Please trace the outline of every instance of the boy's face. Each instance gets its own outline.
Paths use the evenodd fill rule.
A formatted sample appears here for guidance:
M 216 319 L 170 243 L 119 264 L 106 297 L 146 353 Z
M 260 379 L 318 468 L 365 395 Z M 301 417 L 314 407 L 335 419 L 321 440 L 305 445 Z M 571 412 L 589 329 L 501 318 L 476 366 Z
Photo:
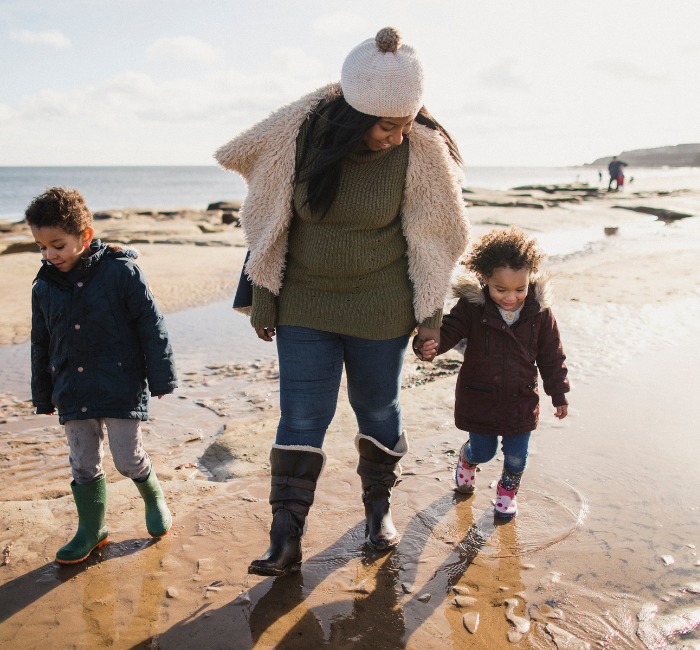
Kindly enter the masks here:
M 509 311 L 515 311 L 523 304 L 528 292 L 530 273 L 529 268 L 515 269 L 507 267 L 497 267 L 489 278 L 482 274 L 482 281 L 488 286 L 490 295 L 493 301 L 503 309 Z
M 61 272 L 68 272 L 75 268 L 91 243 L 94 233 L 93 228 L 88 228 L 79 235 L 72 235 L 57 227 L 39 227 L 33 226 L 31 229 L 36 242 L 39 247 L 43 257 Z

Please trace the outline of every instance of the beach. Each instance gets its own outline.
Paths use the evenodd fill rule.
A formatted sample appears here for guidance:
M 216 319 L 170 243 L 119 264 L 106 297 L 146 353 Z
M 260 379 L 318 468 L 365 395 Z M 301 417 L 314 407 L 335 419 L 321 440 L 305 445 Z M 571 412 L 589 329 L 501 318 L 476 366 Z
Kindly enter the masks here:
M 0 389 L 0 544 L 5 560 L 0 569 L 0 646 L 11 648 L 370 648 L 700 648 L 700 532 L 697 463 L 700 441 L 694 419 L 700 327 L 700 175 L 654 177 L 650 173 L 619 193 L 596 192 L 581 185 L 503 191 L 472 187 L 465 193 L 475 238 L 494 228 L 516 225 L 541 240 L 556 293 L 553 311 L 560 326 L 572 384 L 569 417 L 558 422 L 546 396 L 519 498 L 521 513 L 512 523 L 496 524 L 492 506 L 501 465 L 495 460 L 481 468 L 474 497 L 452 491 L 452 476 L 464 433 L 453 427 L 454 383 L 462 356 L 454 350 L 430 365 L 407 357 L 403 373 L 402 412 L 410 446 L 391 507 L 403 540 L 392 554 L 375 553 L 366 547 L 354 435 L 357 427 L 344 389 L 323 449 L 328 457 L 304 540 L 304 562 L 300 575 L 275 579 L 246 574 L 248 563 L 266 549 L 270 518 L 267 456 L 280 414 L 275 347 L 259 342 L 243 316 L 229 309 L 247 250 L 235 207 L 189 210 L 146 208 L 115 212 L 96 221 L 97 237 L 139 250 L 139 262 L 166 317 L 180 328 L 180 389 L 153 404 L 143 435 L 174 517 L 172 533 L 157 542 L 147 537 L 140 498 L 133 485 L 116 472 L 107 450 L 110 543 L 79 566 L 61 567 L 52 558 L 76 528 L 66 442 L 56 416 L 34 416 L 20 379 Z M 31 326 L 30 291 L 39 263 L 39 252 L 1 253 L 28 238 L 21 225 L 8 225 L 0 240 L 3 309 L 0 313 L 0 353 L 25 350 Z M 214 359 L 206 354 L 207 332 L 218 326 Z

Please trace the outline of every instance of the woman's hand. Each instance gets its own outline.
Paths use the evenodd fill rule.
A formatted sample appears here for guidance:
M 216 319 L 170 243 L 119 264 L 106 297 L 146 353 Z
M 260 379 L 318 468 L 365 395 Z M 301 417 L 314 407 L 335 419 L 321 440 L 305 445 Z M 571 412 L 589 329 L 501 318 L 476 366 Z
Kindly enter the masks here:
M 419 326 L 417 334 L 413 342 L 413 350 L 419 358 L 424 361 L 431 361 L 435 358 L 440 341 L 440 329 L 436 328 L 430 328 Z
M 565 418 L 567 416 L 568 412 L 568 408 L 567 404 L 562 406 L 557 406 L 556 408 L 555 417 L 556 417 L 561 420 Z
M 255 328 L 256 333 L 259 338 L 267 342 L 271 342 L 276 333 L 274 328 Z

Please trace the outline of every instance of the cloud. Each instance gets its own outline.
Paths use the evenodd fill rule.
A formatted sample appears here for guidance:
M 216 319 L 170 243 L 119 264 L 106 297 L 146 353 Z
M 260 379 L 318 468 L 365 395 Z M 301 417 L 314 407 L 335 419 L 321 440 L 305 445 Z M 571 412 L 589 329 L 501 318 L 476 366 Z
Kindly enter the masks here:
M 245 128 L 279 106 L 323 84 L 322 63 L 297 48 L 281 48 L 271 52 L 258 74 L 245 74 L 233 69 L 211 71 L 203 74 L 163 80 L 135 71 L 121 73 L 91 85 L 70 89 L 45 89 L 24 97 L 13 105 L 0 105 L 0 117 L 15 123 L 37 123 L 58 125 L 78 122 L 102 128 L 118 130 L 130 125 L 160 124 L 166 126 L 177 123 L 201 126 L 209 122 L 232 124 Z
M 209 63 L 214 62 L 222 58 L 224 54 L 223 50 L 194 37 L 186 36 L 168 37 L 160 38 L 151 44 L 147 49 L 148 56 L 152 58 L 172 58 L 180 60 L 188 60 Z
M 350 34 L 365 28 L 368 24 L 366 18 L 360 15 L 347 12 L 337 12 L 317 18 L 313 24 L 313 29 L 317 34 L 325 36 L 335 36 L 343 34 Z
M 72 46 L 71 40 L 58 30 L 51 30 L 39 32 L 35 32 L 27 30 L 14 30 L 9 33 L 10 39 L 16 41 L 26 44 L 31 44 L 52 45 L 61 49 L 66 49 Z
M 631 62 L 622 60 L 604 59 L 593 62 L 590 66 L 595 70 L 604 73 L 618 80 L 633 80 L 640 81 L 645 83 L 660 84 L 666 83 L 670 80 L 670 76 L 650 72 Z
M 514 60 L 508 59 L 488 68 L 484 69 L 479 75 L 479 79 L 482 85 L 489 88 L 510 89 L 524 89 L 525 85 L 522 79 L 516 75 L 513 69 L 515 64 Z

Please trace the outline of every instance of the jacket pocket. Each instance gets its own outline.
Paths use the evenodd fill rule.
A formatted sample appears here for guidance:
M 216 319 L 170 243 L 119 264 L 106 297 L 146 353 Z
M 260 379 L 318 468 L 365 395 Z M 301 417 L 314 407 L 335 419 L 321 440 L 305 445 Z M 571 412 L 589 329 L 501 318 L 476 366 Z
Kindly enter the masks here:
M 460 400 L 461 404 L 460 412 L 461 418 L 466 421 L 470 426 L 486 428 L 490 429 L 496 426 L 500 418 L 498 404 L 498 397 L 499 393 L 495 391 L 493 386 L 485 383 L 477 383 L 473 381 L 463 385 L 461 390 L 462 396 Z
M 51 400 L 53 404 L 59 411 L 64 410 L 73 402 L 70 386 L 70 379 L 66 371 L 67 359 L 67 355 L 62 355 L 51 358 L 48 365 L 47 370 L 51 376 L 53 387 Z
M 100 362 L 96 365 L 97 375 L 97 386 L 98 408 L 111 410 L 132 411 L 137 410 L 141 404 L 146 390 L 145 374 L 143 365 L 139 359 L 131 357 L 122 360 L 104 361 Z

